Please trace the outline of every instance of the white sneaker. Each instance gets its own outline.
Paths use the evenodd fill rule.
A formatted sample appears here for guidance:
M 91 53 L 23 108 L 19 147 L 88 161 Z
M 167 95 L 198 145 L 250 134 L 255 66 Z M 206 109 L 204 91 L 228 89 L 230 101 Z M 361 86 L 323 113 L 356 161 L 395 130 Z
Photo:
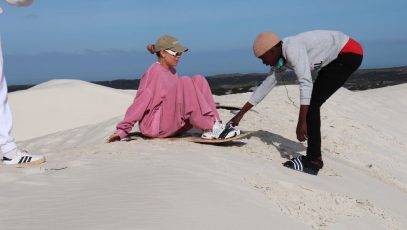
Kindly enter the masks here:
M 229 125 L 225 125 L 217 121 L 216 121 L 213 126 L 213 129 L 209 131 L 205 131 L 201 136 L 201 138 L 206 139 L 223 139 L 230 138 L 235 136 L 240 135 L 240 130 L 234 128 L 233 126 Z
M 217 121 L 216 120 L 213 126 L 212 130 L 206 131 L 201 135 L 201 138 L 206 139 L 217 139 L 224 129 L 225 127 L 221 122 Z
M 7 154 L 3 156 L 3 164 L 10 165 L 33 165 L 40 164 L 45 162 L 45 156 L 27 154 L 29 153 L 26 150 L 22 151 L 18 149 L 15 150 L 13 150 L 13 153 L 7 153 Z

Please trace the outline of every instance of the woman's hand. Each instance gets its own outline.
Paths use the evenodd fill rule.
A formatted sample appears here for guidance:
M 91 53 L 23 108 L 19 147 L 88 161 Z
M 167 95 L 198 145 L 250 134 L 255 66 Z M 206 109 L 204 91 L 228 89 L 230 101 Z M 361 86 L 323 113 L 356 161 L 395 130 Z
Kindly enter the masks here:
M 107 143 L 115 142 L 116 141 L 120 141 L 121 137 L 119 136 L 117 132 L 114 132 L 109 138 L 107 141 Z

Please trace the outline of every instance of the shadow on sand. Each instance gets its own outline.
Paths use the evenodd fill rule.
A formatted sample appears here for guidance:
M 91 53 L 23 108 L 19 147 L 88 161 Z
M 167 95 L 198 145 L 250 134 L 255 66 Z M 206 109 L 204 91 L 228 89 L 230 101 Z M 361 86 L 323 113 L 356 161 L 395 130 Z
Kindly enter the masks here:
M 293 141 L 282 136 L 270 132 L 268 131 L 260 130 L 255 132 L 252 136 L 258 137 L 259 138 L 264 142 L 269 145 L 272 145 L 279 151 L 282 158 L 290 159 L 294 157 L 300 156 L 299 152 L 307 150 L 306 149 L 306 145 L 305 147 L 302 143 L 295 141 Z

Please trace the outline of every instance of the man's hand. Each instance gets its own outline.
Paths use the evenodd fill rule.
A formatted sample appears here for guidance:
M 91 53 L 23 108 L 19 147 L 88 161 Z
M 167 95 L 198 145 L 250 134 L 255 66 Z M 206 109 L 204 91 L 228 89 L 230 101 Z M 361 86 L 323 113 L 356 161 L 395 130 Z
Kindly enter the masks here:
M 242 115 L 240 112 L 234 116 L 227 124 L 230 124 L 235 127 L 236 126 L 238 126 L 240 121 L 243 117 L 243 113 Z
M 307 140 L 308 139 L 307 128 L 307 122 L 305 121 L 300 121 L 299 119 L 296 130 L 297 139 L 302 142 Z
M 309 108 L 309 105 L 301 105 L 300 108 L 298 121 L 296 131 L 297 139 L 302 142 L 308 139 L 307 126 L 307 116 Z
M 253 106 L 253 105 L 248 102 L 245 103 L 245 104 L 239 112 L 239 113 L 234 116 L 228 123 L 232 124 L 232 126 L 238 126 L 240 121 L 243 117 L 246 112 L 250 110 Z

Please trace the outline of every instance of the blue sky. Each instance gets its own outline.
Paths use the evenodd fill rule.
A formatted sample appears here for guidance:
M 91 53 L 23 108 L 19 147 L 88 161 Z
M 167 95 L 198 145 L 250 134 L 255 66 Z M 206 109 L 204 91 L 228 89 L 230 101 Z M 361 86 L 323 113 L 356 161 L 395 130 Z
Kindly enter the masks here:
M 328 1 L 324 0 L 304 1 L 246 1 L 242 0 L 228 1 L 208 1 L 120 0 L 35 0 L 32 6 L 25 8 L 9 7 L 5 1 L 0 0 L 0 5 L 4 11 L 0 16 L 0 31 L 5 59 L 5 71 L 9 84 L 37 83 L 56 78 L 70 78 L 88 80 L 108 80 L 122 78 L 131 79 L 138 78 L 151 63 L 155 61 L 155 56 L 148 53 L 145 48 L 147 44 L 154 43 L 162 34 L 170 34 L 175 36 L 190 49 L 182 58 L 181 62 L 177 68 L 180 75 L 234 73 L 265 72 L 269 71 L 253 55 L 251 49 L 252 43 L 257 34 L 262 31 L 273 31 L 283 37 L 314 29 L 341 30 L 357 40 L 364 46 L 365 56 L 362 68 L 407 66 L 407 13 L 407 0 L 390 1 L 361 0 L 355 1 Z

